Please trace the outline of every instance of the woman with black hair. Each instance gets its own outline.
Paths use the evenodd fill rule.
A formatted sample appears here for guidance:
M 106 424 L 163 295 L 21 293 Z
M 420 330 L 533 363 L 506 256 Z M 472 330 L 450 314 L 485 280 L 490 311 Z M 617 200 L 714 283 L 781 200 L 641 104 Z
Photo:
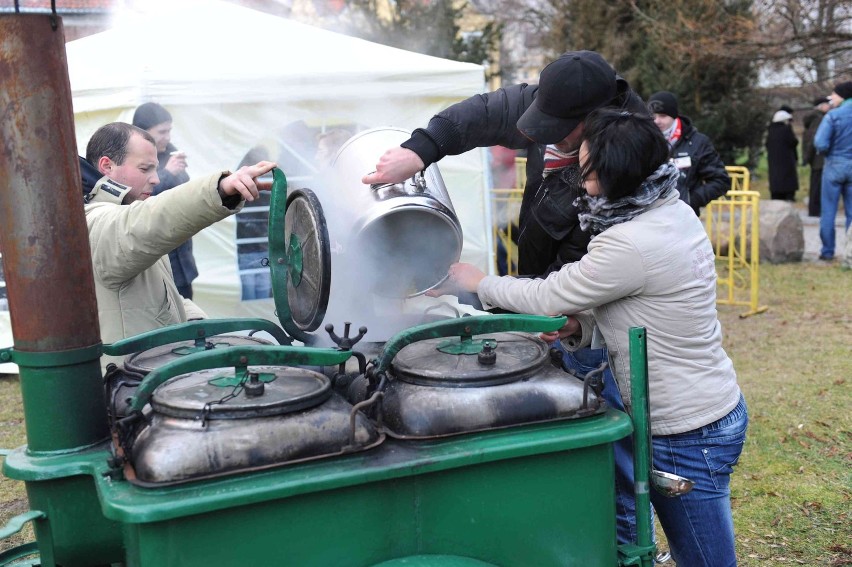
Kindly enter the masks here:
M 691 493 L 672 500 L 652 492 L 651 499 L 678 565 L 736 565 L 728 479 L 743 447 L 748 417 L 732 363 L 722 347 L 721 326 L 716 315 L 716 279 L 713 250 L 703 227 L 691 208 L 678 198 L 676 167 L 668 162 L 668 145 L 650 117 L 602 108 L 587 117 L 579 156 L 585 194 L 576 200 L 582 227 L 593 234 L 586 256 L 541 280 L 488 276 L 470 264 L 453 264 L 447 284 L 457 290 L 476 292 L 484 306 L 531 314 L 570 314 L 567 324 L 557 335 L 567 349 L 589 345 L 595 324 L 606 341 L 609 359 L 624 400 L 630 401 L 628 330 L 639 325 L 647 329 L 651 429 L 655 468 L 688 477 L 696 483 Z M 556 333 L 543 337 L 556 340 Z

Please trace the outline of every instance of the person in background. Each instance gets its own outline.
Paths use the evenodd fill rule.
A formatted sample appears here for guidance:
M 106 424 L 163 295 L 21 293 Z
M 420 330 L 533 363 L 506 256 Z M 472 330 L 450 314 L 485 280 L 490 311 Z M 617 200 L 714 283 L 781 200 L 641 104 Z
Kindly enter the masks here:
M 842 195 L 845 212 L 845 226 L 847 233 L 852 222 L 852 81 L 837 83 L 829 97 L 833 108 L 825 116 L 817 129 L 813 142 L 817 152 L 825 156 L 822 180 L 822 190 L 820 224 L 820 236 L 822 243 L 820 260 L 833 260 L 835 252 L 835 222 L 839 201 Z
M 696 215 L 700 215 L 700 209 L 713 200 L 725 195 L 731 188 L 731 180 L 720 157 L 709 138 L 694 127 L 690 118 L 679 113 L 677 99 L 673 93 L 666 91 L 660 91 L 651 95 L 648 100 L 648 108 L 653 114 L 655 123 L 666 138 L 670 149 L 670 158 L 679 171 L 678 188 L 681 199 L 692 207 Z
M 817 152 L 813 144 L 813 140 L 820 123 L 827 112 L 831 108 L 828 97 L 818 97 L 813 101 L 814 109 L 803 118 L 804 132 L 802 142 L 802 165 L 810 167 L 808 210 L 808 216 L 819 217 L 821 208 L 821 180 L 825 158 Z
M 594 235 L 587 255 L 542 279 L 488 276 L 470 264 L 452 264 L 445 289 L 428 293 L 475 291 L 484 305 L 517 312 L 542 315 L 569 314 L 567 324 L 556 334 L 570 349 L 589 343 L 597 326 L 606 342 L 617 382 L 625 400 L 630 400 L 629 328 L 639 326 L 647 328 L 647 352 L 653 468 L 685 476 L 695 482 L 693 490 L 674 499 L 651 490 L 650 497 L 677 564 L 691 567 L 736 565 L 729 482 L 744 445 L 748 416 L 733 364 L 722 346 L 722 331 L 716 309 L 716 277 L 713 248 L 701 223 L 689 206 L 680 200 L 677 188 L 678 169 L 669 162 L 669 148 L 659 129 L 649 117 L 610 109 L 599 109 L 586 118 L 579 155 L 585 194 L 578 202 L 580 222 Z
M 105 344 L 155 329 L 204 317 L 204 313 L 190 300 L 179 295 L 165 254 L 204 228 L 237 212 L 245 202 L 255 200 L 259 193 L 254 179 L 270 171 L 276 164 L 263 162 L 241 168 L 237 172 L 219 171 L 185 183 L 152 199 L 154 187 L 159 183 L 157 152 L 154 138 L 146 131 L 126 123 L 115 122 L 99 128 L 88 142 L 85 159 L 80 158 L 84 207 L 92 256 L 101 338 Z
M 190 181 L 187 171 L 186 155 L 171 144 L 172 117 L 166 109 L 157 103 L 150 102 L 138 106 L 133 117 L 133 125 L 147 131 L 154 138 L 157 149 L 159 183 L 154 187 L 153 196 Z M 193 254 L 192 240 L 188 240 L 169 252 L 169 258 L 176 285 L 182 297 L 193 299 L 192 281 L 199 275 Z
M 797 152 L 798 141 L 791 126 L 792 114 L 785 110 L 778 110 L 774 114 L 768 130 L 766 142 L 769 179 L 769 191 L 772 199 L 779 200 L 795 201 L 795 195 L 799 187 L 798 183 L 797 166 L 798 161 Z

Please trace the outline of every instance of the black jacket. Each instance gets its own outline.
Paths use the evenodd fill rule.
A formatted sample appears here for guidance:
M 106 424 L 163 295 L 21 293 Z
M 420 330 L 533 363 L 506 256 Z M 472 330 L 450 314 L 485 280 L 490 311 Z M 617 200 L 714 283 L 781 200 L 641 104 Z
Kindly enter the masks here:
M 789 124 L 779 122 L 769 125 L 766 142 L 769 182 L 769 191 L 773 199 L 779 199 L 794 200 L 795 194 L 798 190 L 797 155 L 798 140 Z
M 182 291 L 197 278 L 198 272 L 193 253 L 192 239 L 191 238 L 168 253 L 176 286 Z M 165 152 L 158 153 L 158 159 L 159 163 L 158 172 L 160 183 L 153 188 L 153 195 L 157 195 L 189 181 L 189 175 L 185 172 L 175 175 L 168 172 L 165 168 L 171 156 L 171 152 L 176 150 L 175 146 L 168 144 Z
M 815 109 L 804 117 L 803 122 L 805 128 L 802 141 L 802 165 L 810 165 L 812 170 L 822 170 L 824 166 L 824 156 L 818 153 L 815 148 L 813 142 L 816 132 L 825 114 L 819 110 Z
M 670 150 L 670 155 L 679 170 L 678 189 L 682 200 L 691 206 L 697 215 L 700 214 L 700 208 L 706 206 L 709 202 L 726 194 L 731 187 L 731 180 L 725 169 L 725 166 L 709 138 L 694 127 L 688 117 L 680 116 L 682 127 L 681 137 Z
M 579 176 L 567 172 L 563 175 L 554 174 L 543 184 L 543 158 L 545 146 L 534 143 L 519 132 L 516 123 L 535 98 L 538 85 L 519 84 L 472 97 L 449 107 L 433 117 L 426 128 L 414 130 L 411 138 L 401 145 L 416 152 L 427 167 L 447 155 L 457 155 L 475 148 L 499 145 L 527 152 L 526 181 L 519 219 L 518 264 L 519 273 L 532 276 L 541 276 L 558 269 L 565 263 L 576 261 L 586 253 L 590 235 L 580 231 L 576 210 L 572 203 L 582 190 L 579 186 Z M 618 94 L 608 105 L 636 112 L 647 113 L 643 100 L 630 89 L 626 81 L 618 77 Z

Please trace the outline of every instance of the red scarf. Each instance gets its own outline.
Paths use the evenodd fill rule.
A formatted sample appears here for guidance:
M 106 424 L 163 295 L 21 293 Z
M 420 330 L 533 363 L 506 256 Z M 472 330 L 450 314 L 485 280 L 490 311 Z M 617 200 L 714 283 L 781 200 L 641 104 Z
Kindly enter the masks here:
M 673 147 L 677 142 L 680 138 L 682 133 L 682 123 L 680 118 L 675 118 L 673 125 L 667 139 L 669 147 Z
M 566 153 L 557 149 L 555 145 L 548 145 L 545 150 L 544 159 L 544 167 L 543 174 L 545 177 L 554 172 L 560 171 L 566 167 L 579 163 L 579 150 Z

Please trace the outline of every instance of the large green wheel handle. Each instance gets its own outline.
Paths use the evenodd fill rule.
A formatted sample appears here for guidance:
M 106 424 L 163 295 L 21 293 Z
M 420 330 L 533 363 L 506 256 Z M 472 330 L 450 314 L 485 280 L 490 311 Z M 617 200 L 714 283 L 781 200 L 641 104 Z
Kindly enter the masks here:
M 379 373 L 387 370 L 396 354 L 404 347 L 411 343 L 426 339 L 455 336 L 465 339 L 480 334 L 511 331 L 532 332 L 551 332 L 556 331 L 563 327 L 567 319 L 565 316 L 551 317 L 531 315 L 502 314 L 465 317 L 421 325 L 403 331 L 392 337 L 386 344 L 375 366 L 375 372 Z
M 243 318 L 241 319 L 207 319 L 188 322 L 157 329 L 104 345 L 103 350 L 106 355 L 117 356 L 130 354 L 173 343 L 190 340 L 196 341 L 197 346 L 203 346 L 206 339 L 212 336 L 230 332 L 243 331 L 264 331 L 270 334 L 282 345 L 290 344 L 292 339 L 286 335 L 282 329 L 270 321 L 257 318 Z
M 207 369 L 233 366 L 236 373 L 244 373 L 249 365 L 298 366 L 331 366 L 343 363 L 352 355 L 351 351 L 305 347 L 281 346 L 235 346 L 225 349 L 218 349 L 191 355 L 168 363 L 150 372 L 141 382 L 129 404 L 132 411 L 140 411 L 149 401 L 154 391 L 159 385 L 176 376 Z

